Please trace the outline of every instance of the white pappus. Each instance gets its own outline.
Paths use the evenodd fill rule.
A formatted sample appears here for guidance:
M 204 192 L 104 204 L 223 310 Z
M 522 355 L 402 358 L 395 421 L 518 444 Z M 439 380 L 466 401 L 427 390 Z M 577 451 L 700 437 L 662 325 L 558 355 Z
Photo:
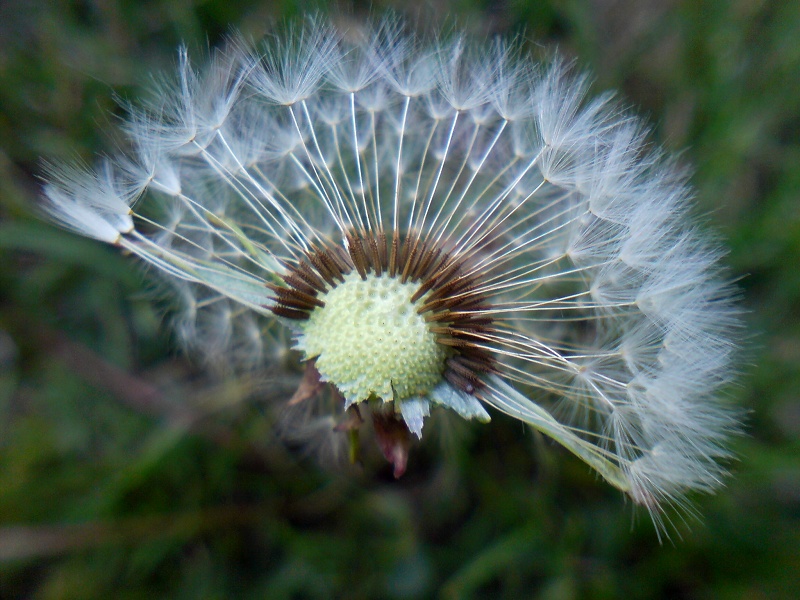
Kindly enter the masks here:
M 399 476 L 405 470 L 411 436 L 423 437 L 425 419 L 433 410 L 451 410 L 467 419 L 490 420 L 489 408 L 511 415 L 562 444 L 661 521 L 663 505 L 684 503 L 688 492 L 713 490 L 721 484 L 730 436 L 738 430 L 736 412 L 720 395 L 732 377 L 738 321 L 734 290 L 719 267 L 720 247 L 689 219 L 692 192 L 675 161 L 647 144 L 647 129 L 606 95 L 587 99 L 587 80 L 559 60 L 537 65 L 514 43 L 475 44 L 458 34 L 435 40 L 420 40 L 391 18 L 355 31 L 343 31 L 311 18 L 257 46 L 234 39 L 197 71 L 181 50 L 177 79 L 161 83 L 149 104 L 132 110 L 126 125 L 131 150 L 93 170 L 75 166 L 50 168 L 44 190 L 48 213 L 64 227 L 130 251 L 174 282 L 175 299 L 184 309 L 177 329 L 189 346 L 256 369 L 275 363 L 291 344 L 306 373 L 291 403 L 297 406 L 323 393 L 333 400 L 337 413 L 316 422 L 352 438 L 368 414 L 382 451 Z

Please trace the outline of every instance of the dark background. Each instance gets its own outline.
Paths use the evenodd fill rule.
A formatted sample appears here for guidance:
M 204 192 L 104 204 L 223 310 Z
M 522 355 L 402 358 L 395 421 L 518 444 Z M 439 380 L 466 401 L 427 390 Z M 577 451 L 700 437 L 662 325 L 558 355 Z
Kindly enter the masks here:
M 718 496 L 695 498 L 701 519 L 675 520 L 671 540 L 660 546 L 650 520 L 572 456 L 501 415 L 489 426 L 461 427 L 450 445 L 433 440 L 414 450 L 408 475 L 396 483 L 386 468 L 324 470 L 276 442 L 271 407 L 287 381 L 219 380 L 177 352 L 164 320 L 164 307 L 148 299 L 138 266 L 112 249 L 58 230 L 34 218 L 41 159 L 85 158 L 116 147 L 119 108 L 113 97 L 136 98 L 153 73 L 172 68 L 180 41 L 201 52 L 233 28 L 257 37 L 308 4 L 297 2 L 154 0 L 8 1 L 0 3 L 0 592 L 2 598 L 627 598 L 800 598 L 800 369 L 800 3 L 777 1 L 509 1 L 383 2 L 331 11 L 340 19 L 359 18 L 393 7 L 424 27 L 454 20 L 475 34 L 518 34 L 576 60 L 596 77 L 595 91 L 613 87 L 655 125 L 654 138 L 694 165 L 699 213 L 730 242 L 730 269 L 740 280 L 748 321 L 747 351 L 733 399 L 749 409 L 746 437 L 736 440 L 734 475 Z

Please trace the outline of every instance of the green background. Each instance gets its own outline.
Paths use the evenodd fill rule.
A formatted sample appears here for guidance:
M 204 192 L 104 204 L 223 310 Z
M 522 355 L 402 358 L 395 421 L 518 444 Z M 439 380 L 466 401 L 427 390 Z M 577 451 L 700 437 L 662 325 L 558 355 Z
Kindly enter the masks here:
M 670 541 L 660 546 L 650 520 L 570 455 L 500 415 L 490 426 L 458 427 L 449 443 L 430 442 L 414 450 L 408 474 L 397 483 L 385 467 L 324 470 L 275 442 L 272 406 L 286 393 L 287 381 L 217 379 L 177 352 L 164 320 L 164 307 L 148 298 L 139 267 L 111 248 L 57 230 L 34 217 L 42 158 L 69 159 L 116 148 L 119 109 L 114 97 L 135 98 L 152 73 L 172 68 L 181 40 L 196 50 L 215 45 L 232 27 L 257 38 L 283 18 L 301 13 L 301 3 L 230 0 L 34 0 L 0 3 L 0 382 L 0 598 L 549 598 L 800 598 L 800 162 L 800 2 L 627 0 L 554 2 L 466 0 L 420 4 L 377 2 L 333 11 L 340 19 L 357 18 L 395 8 L 426 27 L 454 20 L 477 35 L 517 33 L 575 59 L 596 77 L 595 91 L 613 87 L 654 124 L 654 138 L 694 165 L 699 214 L 730 243 L 730 270 L 739 279 L 749 322 L 741 379 L 730 395 L 748 410 L 747 435 L 736 441 L 734 475 L 717 496 L 696 498 L 702 519 L 676 520 Z

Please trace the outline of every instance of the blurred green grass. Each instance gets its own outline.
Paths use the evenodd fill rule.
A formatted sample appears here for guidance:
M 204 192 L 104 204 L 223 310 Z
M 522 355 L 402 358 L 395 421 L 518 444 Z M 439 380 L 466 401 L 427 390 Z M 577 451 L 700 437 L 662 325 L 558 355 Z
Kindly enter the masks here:
M 231 26 L 258 37 L 274 19 L 301 12 L 301 2 L 37 0 L 0 5 L 0 237 L 0 596 L 40 598 L 250 598 L 794 598 L 800 596 L 800 400 L 800 41 L 800 4 L 787 2 L 713 1 L 432 2 L 410 14 L 424 24 L 454 17 L 477 33 L 519 33 L 576 58 L 596 75 L 598 89 L 619 88 L 627 100 L 655 122 L 655 137 L 694 165 L 699 210 L 729 240 L 731 273 L 740 277 L 751 332 L 743 377 L 731 395 L 749 409 L 748 436 L 738 440 L 735 475 L 718 496 L 697 499 L 702 521 L 675 525 L 681 538 L 660 547 L 651 525 L 575 459 L 500 416 L 490 428 L 469 429 L 444 457 L 433 443 L 419 450 L 406 478 L 394 483 L 385 471 L 327 473 L 294 456 L 272 439 L 269 399 L 283 392 L 275 381 L 217 381 L 175 352 L 160 308 L 147 298 L 138 268 L 113 250 L 55 229 L 35 218 L 40 159 L 89 158 L 97 151 L 114 147 L 115 95 L 134 98 L 151 73 L 173 65 L 178 42 L 197 49 L 216 44 Z M 371 10 L 360 4 L 346 13 L 361 16 Z

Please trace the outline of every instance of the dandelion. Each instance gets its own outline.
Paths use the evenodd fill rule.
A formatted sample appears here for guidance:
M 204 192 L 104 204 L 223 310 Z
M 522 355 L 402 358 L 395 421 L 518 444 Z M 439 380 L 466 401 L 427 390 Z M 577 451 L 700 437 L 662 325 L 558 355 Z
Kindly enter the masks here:
M 181 50 L 177 79 L 160 83 L 151 102 L 131 110 L 126 127 L 131 149 L 94 170 L 74 165 L 50 169 L 44 190 L 50 215 L 66 227 L 133 253 L 171 281 L 182 310 L 175 327 L 189 347 L 223 361 L 256 368 L 285 363 L 289 345 L 304 375 L 289 405 L 304 406 L 323 395 L 334 407 L 333 415 L 304 411 L 312 435 L 340 435 L 354 446 L 360 428 L 370 420 L 379 446 L 399 477 L 405 470 L 412 438 L 422 438 L 430 412 L 445 409 L 472 421 L 489 422 L 491 409 L 513 416 L 563 445 L 660 520 L 664 505 L 683 504 L 689 491 L 712 491 L 722 483 L 729 435 L 737 430 L 735 414 L 718 396 L 730 377 L 737 308 L 718 264 L 721 250 L 687 218 L 692 193 L 685 173 L 664 153 L 648 145 L 646 128 L 607 96 L 587 99 L 587 80 L 559 60 L 538 66 L 515 44 L 474 45 L 458 34 L 428 42 L 408 34 L 392 19 L 362 30 L 342 32 L 312 18 L 256 47 L 235 39 L 198 71 Z M 303 423 L 294 423 L 290 435 L 300 436 Z

